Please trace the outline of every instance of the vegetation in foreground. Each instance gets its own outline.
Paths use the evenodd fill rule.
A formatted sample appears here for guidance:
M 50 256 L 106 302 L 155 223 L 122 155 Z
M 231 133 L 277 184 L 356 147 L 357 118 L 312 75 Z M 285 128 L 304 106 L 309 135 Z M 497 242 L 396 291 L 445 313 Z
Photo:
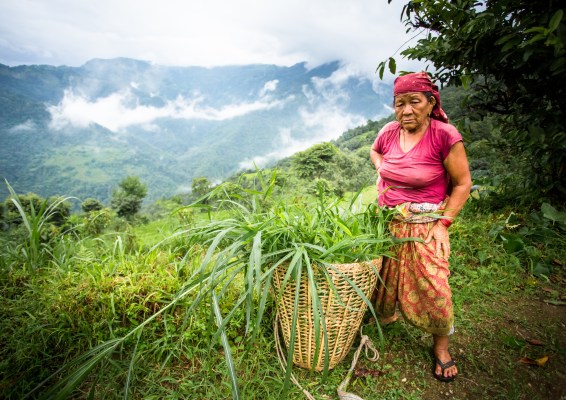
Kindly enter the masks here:
M 50 221 L 56 207 L 47 203 L 31 213 L 22 212 L 18 238 L 2 236 L 4 251 L 0 260 L 1 330 L 0 395 L 5 398 L 156 398 L 194 398 L 225 399 L 234 395 L 234 373 L 241 399 L 279 399 L 287 377 L 276 359 L 272 326 L 274 311 L 272 298 L 265 298 L 264 317 L 251 333 L 246 309 L 232 307 L 240 300 L 245 281 L 226 288 L 216 308 L 221 315 L 232 314 L 223 338 L 217 334 L 217 320 L 206 297 L 201 299 L 198 307 L 192 307 L 195 298 L 187 290 L 187 282 L 200 265 L 207 246 L 199 253 L 176 229 L 196 225 L 209 214 L 184 209 L 164 219 L 120 230 L 117 222 L 96 234 L 81 230 L 88 225 L 66 227 L 66 235 Z M 564 241 L 565 215 L 548 204 L 531 214 L 508 210 L 488 211 L 484 196 L 474 196 L 452 229 L 452 278 L 458 324 L 452 351 L 463 372 L 456 382 L 443 386 L 432 378 L 428 342 L 421 333 L 402 321 L 383 328 L 383 337 L 369 312 L 362 328 L 378 346 L 381 357 L 375 364 L 361 359 L 349 390 L 367 399 L 435 399 L 444 394 L 456 399 L 493 398 L 557 399 L 565 394 L 563 365 L 566 361 L 563 306 L 565 302 Z M 294 369 L 299 381 L 317 397 L 334 399 L 337 387 L 346 374 L 354 349 L 344 361 L 327 375 Z M 225 220 L 230 216 L 227 210 L 211 210 L 213 219 Z M 288 398 L 301 398 L 301 391 L 290 385 Z M 373 189 L 368 187 L 364 202 L 371 198 Z M 313 205 L 306 200 L 305 209 Z

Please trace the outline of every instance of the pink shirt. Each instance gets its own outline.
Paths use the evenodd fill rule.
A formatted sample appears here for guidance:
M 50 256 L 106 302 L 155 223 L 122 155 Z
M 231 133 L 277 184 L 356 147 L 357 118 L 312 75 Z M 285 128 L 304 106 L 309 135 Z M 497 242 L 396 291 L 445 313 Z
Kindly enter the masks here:
M 453 145 L 462 140 L 462 136 L 453 125 L 436 120 L 432 118 L 429 127 L 419 142 L 410 150 L 406 153 L 401 150 L 399 141 L 401 125 L 396 121 L 390 122 L 381 129 L 372 147 L 375 151 L 383 156 L 382 164 L 379 170 L 380 180 L 378 187 L 378 201 L 380 205 L 394 206 L 406 202 L 423 203 L 421 202 L 439 203 L 445 199 L 450 182 L 450 178 L 443 163 Z

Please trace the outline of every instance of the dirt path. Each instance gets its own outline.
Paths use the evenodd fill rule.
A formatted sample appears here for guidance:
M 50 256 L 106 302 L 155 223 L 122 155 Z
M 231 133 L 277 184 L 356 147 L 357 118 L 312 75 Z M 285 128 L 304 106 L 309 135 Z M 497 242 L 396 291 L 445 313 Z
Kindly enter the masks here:
M 391 366 L 391 372 L 377 380 L 377 384 L 399 388 L 399 380 L 406 389 L 405 394 L 411 393 L 407 399 L 420 398 L 427 400 L 450 399 L 492 399 L 559 400 L 566 399 L 566 309 L 561 300 L 550 300 L 557 297 L 554 289 L 542 288 L 534 295 L 526 296 L 521 293 L 514 293 L 495 299 L 481 310 L 471 310 L 472 318 L 464 312 L 464 321 L 452 339 L 451 352 L 459 367 L 460 375 L 456 381 L 447 384 L 439 382 L 432 377 L 432 360 L 429 355 L 431 339 L 401 321 L 387 327 L 385 333 L 389 344 L 380 368 L 386 369 Z M 526 364 L 527 360 L 538 361 L 541 365 Z M 412 397 L 414 393 L 420 393 L 417 397 Z

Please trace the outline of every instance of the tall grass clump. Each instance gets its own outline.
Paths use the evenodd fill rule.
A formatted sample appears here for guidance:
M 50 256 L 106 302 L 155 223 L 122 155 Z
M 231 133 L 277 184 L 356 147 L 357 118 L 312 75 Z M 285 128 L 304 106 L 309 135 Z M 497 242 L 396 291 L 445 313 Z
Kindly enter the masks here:
M 60 197 L 53 201 L 45 199 L 37 207 L 32 200 L 29 203 L 29 212 L 26 212 L 26 207 L 8 182 L 5 181 L 10 193 L 10 200 L 17 211 L 23 227 L 23 239 L 11 249 L 10 255 L 14 257 L 13 262 L 20 264 L 26 269 L 33 271 L 48 264 L 54 250 L 52 239 L 58 234 L 52 223 L 53 220 L 59 218 L 60 208 L 67 201 L 72 197 Z

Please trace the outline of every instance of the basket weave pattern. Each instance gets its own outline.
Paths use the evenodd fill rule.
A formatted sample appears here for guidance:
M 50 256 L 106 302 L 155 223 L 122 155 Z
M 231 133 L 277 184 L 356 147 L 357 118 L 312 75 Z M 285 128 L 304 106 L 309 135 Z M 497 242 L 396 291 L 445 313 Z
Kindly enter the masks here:
M 359 295 L 346 280 L 336 271 L 327 269 L 336 290 L 332 290 L 321 271 L 315 277 L 325 320 L 328 342 L 329 369 L 333 368 L 346 356 L 349 351 L 366 310 L 367 305 Z M 301 283 L 293 363 L 297 366 L 318 371 L 324 370 L 325 353 L 322 326 L 319 339 L 320 347 L 315 361 L 316 342 L 312 306 L 311 288 L 308 284 L 306 275 L 302 276 Z M 334 264 L 335 268 L 356 284 L 369 300 L 377 282 L 377 276 L 375 272 L 381 269 L 382 258 L 368 262 L 345 264 Z M 285 345 L 289 345 L 292 325 L 295 294 L 295 286 L 294 282 L 289 281 L 285 287 L 277 309 L 279 319 Z M 277 268 L 274 274 L 274 288 L 278 294 L 284 279 L 286 271 L 285 265 Z

